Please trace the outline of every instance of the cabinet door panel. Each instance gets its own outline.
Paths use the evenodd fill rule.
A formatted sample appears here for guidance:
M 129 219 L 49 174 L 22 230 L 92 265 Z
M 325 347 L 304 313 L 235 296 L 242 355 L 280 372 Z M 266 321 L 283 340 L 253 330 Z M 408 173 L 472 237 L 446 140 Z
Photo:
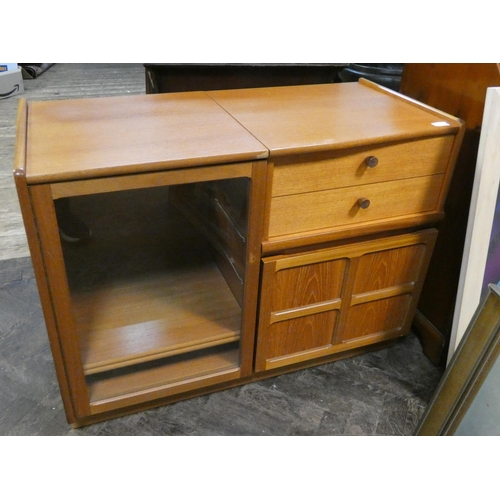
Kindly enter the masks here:
M 413 233 L 378 239 L 287 256 L 277 256 L 263 259 L 263 273 L 261 289 L 261 299 L 255 369 L 259 371 L 294 363 L 386 340 L 407 334 L 409 330 L 437 234 L 437 230 L 432 229 Z
M 353 289 L 353 294 L 358 294 L 386 288 L 399 285 L 415 283 L 418 279 L 422 258 L 425 256 L 426 246 L 423 242 L 422 244 L 408 246 L 365 254 L 359 258 L 357 271 Z
M 336 299 L 340 297 L 346 264 L 346 260 L 344 260 L 322 262 L 285 269 L 277 271 L 274 277 L 272 301 L 272 307 L 273 311 L 280 311 Z
M 281 321 L 270 325 L 267 340 L 264 346 L 262 346 L 266 353 L 266 358 L 274 358 L 303 352 L 331 345 L 334 329 L 339 311 L 334 310 L 322 313 L 308 315 L 285 321 Z
M 341 302 L 341 296 L 347 268 L 348 260 L 344 258 L 333 259 L 323 254 L 314 253 L 287 257 L 276 257 L 264 259 L 259 324 L 258 346 L 256 357 L 256 371 L 267 370 L 272 362 L 276 366 L 298 361 L 308 351 L 331 346 Z M 288 360 L 277 360 L 286 356 Z
M 348 315 L 343 337 L 344 342 L 373 335 L 381 336 L 389 338 L 395 336 L 399 336 L 405 324 L 412 298 L 410 294 L 403 295 L 382 300 L 378 300 L 354 306 L 349 309 Z

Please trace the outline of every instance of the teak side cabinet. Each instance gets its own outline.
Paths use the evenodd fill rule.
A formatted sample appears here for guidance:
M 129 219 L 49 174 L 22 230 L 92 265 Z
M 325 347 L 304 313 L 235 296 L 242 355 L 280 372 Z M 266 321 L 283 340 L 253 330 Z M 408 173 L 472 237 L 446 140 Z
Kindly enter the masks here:
M 79 426 L 382 347 L 409 332 L 434 244 L 463 131 L 462 121 L 363 79 L 356 83 L 330 84 L 148 95 L 46 102 L 20 102 L 14 174 L 55 365 L 68 423 Z M 57 198 L 70 198 L 74 211 L 92 227 L 93 239 L 84 245 L 70 245 L 60 240 L 54 203 Z

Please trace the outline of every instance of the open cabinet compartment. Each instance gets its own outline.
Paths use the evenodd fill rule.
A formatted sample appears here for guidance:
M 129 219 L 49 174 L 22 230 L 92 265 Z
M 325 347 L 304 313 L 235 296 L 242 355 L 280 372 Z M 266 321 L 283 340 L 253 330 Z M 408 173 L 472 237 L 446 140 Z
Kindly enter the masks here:
M 71 203 L 72 209 L 92 227 L 93 240 L 83 245 L 62 244 L 63 252 L 77 334 L 91 402 L 167 383 L 177 383 L 186 379 L 239 368 L 239 341 L 241 329 L 241 308 L 215 263 L 213 246 L 179 212 L 169 201 L 169 187 L 163 187 L 74 197 Z M 239 183 L 247 183 L 247 179 L 238 179 Z M 244 263 L 244 255 L 239 259 Z
M 100 413 L 236 379 L 250 372 L 252 363 L 254 324 L 247 319 L 255 317 L 256 297 L 245 300 L 248 287 L 255 288 L 258 281 L 258 262 L 247 266 L 248 255 L 261 235 L 249 237 L 249 204 L 252 197 L 252 169 L 243 163 L 241 171 L 232 178 L 212 179 L 186 183 L 180 182 L 143 188 L 85 193 L 69 197 L 71 210 L 91 227 L 92 239 L 84 244 L 69 244 L 58 237 L 54 206 L 60 196 L 53 196 L 54 207 L 47 208 L 45 196 L 34 195 L 35 213 L 44 205 L 50 215 L 37 220 L 54 254 L 60 254 L 63 266 L 54 265 L 56 279 L 48 272 L 52 293 L 67 295 L 67 301 L 58 299 L 54 314 L 64 319 L 65 327 L 60 322 L 59 335 L 73 340 L 73 349 L 64 351 L 68 383 L 80 386 L 86 414 Z M 48 264 L 48 247 L 40 246 Z M 52 195 L 61 191 L 52 185 Z

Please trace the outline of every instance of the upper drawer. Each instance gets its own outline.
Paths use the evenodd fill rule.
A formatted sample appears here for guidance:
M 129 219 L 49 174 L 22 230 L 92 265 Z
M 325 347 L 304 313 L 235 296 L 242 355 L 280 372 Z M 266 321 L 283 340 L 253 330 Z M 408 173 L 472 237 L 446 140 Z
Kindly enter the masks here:
M 346 151 L 335 151 L 327 157 L 296 161 L 290 160 L 286 163 L 276 162 L 273 174 L 272 193 L 273 197 L 324 190 L 334 188 L 350 186 L 430 175 L 444 172 L 447 166 L 455 135 L 448 135 L 376 147 L 365 148 Z M 373 167 L 367 164 L 368 157 L 372 159 Z

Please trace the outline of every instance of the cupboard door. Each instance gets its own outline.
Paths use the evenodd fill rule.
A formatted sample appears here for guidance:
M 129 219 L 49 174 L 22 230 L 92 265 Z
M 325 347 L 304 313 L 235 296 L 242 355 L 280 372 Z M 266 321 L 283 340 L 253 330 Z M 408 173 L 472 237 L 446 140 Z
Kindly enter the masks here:
M 305 358 L 315 357 L 317 352 L 331 347 L 341 305 L 341 294 L 349 260 L 343 258 L 333 259 L 327 254 L 320 252 L 289 257 L 264 259 L 259 329 L 256 362 L 256 370 L 260 371 L 269 368 L 269 361 L 274 360 L 279 366 Z
M 345 326 L 336 341 L 349 342 L 372 336 L 381 339 L 397 336 L 409 329 L 415 311 L 416 303 L 427 270 L 428 262 L 434 241 L 433 232 L 417 238 L 417 240 L 394 248 L 384 248 L 366 253 L 358 257 L 355 269 L 351 276 L 352 284 L 352 292 L 346 300 L 350 301 Z
M 435 229 L 425 231 L 288 256 L 264 257 L 261 291 L 261 302 L 256 357 L 256 371 L 267 370 L 386 340 L 408 334 L 437 234 Z

